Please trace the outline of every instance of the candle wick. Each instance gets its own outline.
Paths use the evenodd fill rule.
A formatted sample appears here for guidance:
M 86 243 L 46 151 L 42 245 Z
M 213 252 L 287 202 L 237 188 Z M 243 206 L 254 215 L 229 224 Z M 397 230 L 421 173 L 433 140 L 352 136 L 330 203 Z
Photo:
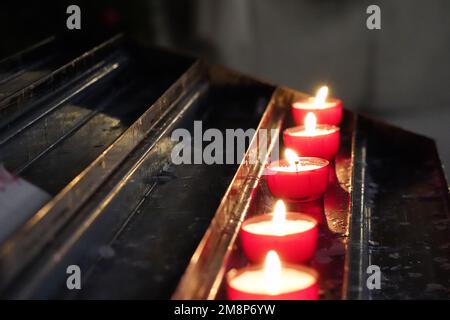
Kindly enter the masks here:
M 299 170 L 298 169 L 299 161 L 297 161 L 299 160 L 295 161 L 296 170 L 298 173 Z

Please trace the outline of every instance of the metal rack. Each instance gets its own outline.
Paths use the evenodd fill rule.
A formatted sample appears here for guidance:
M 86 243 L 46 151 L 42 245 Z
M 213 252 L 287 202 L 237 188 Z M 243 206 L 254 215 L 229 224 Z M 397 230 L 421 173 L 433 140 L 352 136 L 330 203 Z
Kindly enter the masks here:
M 246 216 L 261 212 L 273 203 L 261 175 L 265 163 L 251 164 L 244 160 L 240 165 L 173 165 L 170 161 L 170 152 L 175 142 L 170 139 L 172 130 L 182 127 L 191 132 L 193 120 L 202 120 L 205 128 L 270 128 L 279 132 L 290 123 L 289 104 L 302 93 L 253 79 L 227 69 L 158 49 L 140 47 L 119 35 L 81 53 L 53 38 L 0 63 L 1 72 L 8 75 L 0 85 L 0 155 L 7 169 L 51 194 L 53 198 L 0 246 L 0 291 L 2 296 L 12 298 L 148 298 L 211 299 L 224 298 L 222 289 L 223 275 L 231 267 L 246 264 L 236 240 L 240 224 Z M 346 111 L 342 125 L 341 147 L 335 162 L 335 175 L 323 200 L 296 208 L 323 216 L 318 253 L 311 263 L 321 272 L 321 297 L 325 299 L 371 299 L 399 297 L 448 297 L 450 267 L 446 269 L 450 239 L 447 231 L 449 214 L 448 190 L 433 141 Z M 378 263 L 382 269 L 385 287 L 376 291 L 365 290 L 366 266 Z M 66 266 L 77 263 L 83 271 L 83 290 L 74 293 L 65 287 Z M 248 146 L 246 157 L 259 150 L 254 139 Z M 52 64 L 44 63 L 49 56 L 58 58 Z M 38 76 L 30 81 L 28 74 Z

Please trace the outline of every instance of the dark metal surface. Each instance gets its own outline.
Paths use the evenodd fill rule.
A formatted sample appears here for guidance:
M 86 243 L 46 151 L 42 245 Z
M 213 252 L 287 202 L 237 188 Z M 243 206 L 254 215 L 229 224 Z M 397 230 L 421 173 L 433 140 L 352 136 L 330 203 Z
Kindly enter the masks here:
M 449 198 L 447 186 L 434 141 L 428 138 L 405 131 L 358 115 L 354 149 L 354 165 L 352 189 L 352 208 L 348 264 L 348 279 L 346 297 L 350 299 L 448 299 L 450 295 L 450 219 Z M 368 275 L 366 271 L 369 265 L 378 265 L 382 273 L 381 289 L 377 290 L 369 290 L 366 285 Z
M 42 104 L 47 104 L 47 107 L 51 107 L 51 101 L 44 102 L 47 97 L 58 92 L 69 95 L 84 79 L 84 85 L 89 84 L 85 79 L 88 73 L 101 70 L 105 65 L 107 56 L 113 55 L 119 44 L 122 36 L 118 35 L 102 43 L 95 45 L 74 43 L 51 37 L 6 59 L 0 60 L 0 128 L 6 125 L 10 126 L 14 120 L 27 112 L 28 118 L 32 115 L 31 111 L 40 103 L 40 110 L 37 114 L 42 114 Z
M 62 227 L 126 157 L 161 120 L 171 110 L 177 115 L 179 111 L 173 111 L 174 103 L 190 78 L 188 73 L 169 88 L 172 98 L 155 100 L 192 64 L 192 60 L 156 51 L 148 51 L 141 65 L 133 60 L 122 73 L 119 66 L 123 60 L 140 58 L 139 52 L 133 52 L 133 47 L 117 56 L 115 52 L 111 52 L 111 59 L 117 58 L 117 67 L 111 68 L 108 72 L 118 71 L 114 78 L 92 77 L 89 71 L 83 79 L 84 83 L 74 95 L 59 95 L 57 88 L 53 89 L 58 93 L 53 97 L 51 89 L 42 89 L 46 94 L 42 104 L 37 104 L 30 113 L 26 113 L 4 128 L 2 132 L 4 139 L 0 148 L 5 148 L 2 154 L 6 167 L 12 171 L 26 177 L 33 183 L 55 194 L 54 198 L 40 210 L 20 229 L 15 232 L 0 248 L 0 287 L 4 287 L 50 242 Z M 84 59 L 77 59 L 81 69 L 89 60 L 97 56 L 97 47 L 83 55 Z M 87 109 L 86 116 L 80 111 L 74 111 L 74 104 L 83 101 L 83 109 Z M 119 36 L 111 40 L 117 46 L 122 41 Z M 20 105 L 8 105 L 7 108 L 20 108 Z M 39 103 L 40 99 L 41 87 L 36 95 Z M 65 82 L 72 82 L 73 78 L 68 77 Z M 49 113 L 48 105 L 54 106 Z M 99 59 L 104 59 L 104 55 L 99 55 Z M 28 87 L 22 91 L 33 90 Z M 172 61 L 165 61 L 163 56 Z M 51 80 L 47 85 L 54 85 Z M 49 123 L 47 117 L 54 121 Z M 15 150 L 17 145 L 22 147 Z

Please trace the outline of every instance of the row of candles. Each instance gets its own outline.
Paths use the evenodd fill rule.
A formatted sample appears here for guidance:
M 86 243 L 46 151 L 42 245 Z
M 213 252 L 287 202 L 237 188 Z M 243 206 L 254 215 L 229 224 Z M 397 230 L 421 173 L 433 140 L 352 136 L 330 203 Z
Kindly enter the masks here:
M 318 220 L 300 212 L 287 212 L 283 200 L 278 200 L 272 213 L 255 216 L 244 221 L 240 231 L 240 240 L 243 251 L 251 264 L 239 270 L 233 269 L 228 272 L 226 277 L 228 298 L 232 300 L 257 300 L 261 299 L 294 300 L 318 300 L 319 292 L 318 280 L 319 275 L 314 269 L 304 264 L 308 262 L 315 253 L 318 235 Z M 342 104 L 340 100 L 328 98 L 328 87 L 321 87 L 315 96 L 294 102 L 291 109 L 294 121 L 298 126 L 286 129 L 283 133 L 283 140 L 285 147 L 285 159 L 269 163 L 266 169 L 267 184 L 270 191 L 275 197 L 289 201 L 311 201 L 321 198 L 328 187 L 330 164 L 339 149 L 340 131 L 338 126 L 342 117 Z

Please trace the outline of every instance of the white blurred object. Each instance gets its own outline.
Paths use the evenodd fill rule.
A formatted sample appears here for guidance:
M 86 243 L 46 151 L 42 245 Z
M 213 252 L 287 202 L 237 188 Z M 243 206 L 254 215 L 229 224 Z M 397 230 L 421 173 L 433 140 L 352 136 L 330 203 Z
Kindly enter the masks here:
M 0 243 L 7 239 L 11 234 L 23 224 L 39 209 L 52 198 L 49 194 L 19 177 L 14 176 L 5 169 L 3 165 L 0 164 Z

